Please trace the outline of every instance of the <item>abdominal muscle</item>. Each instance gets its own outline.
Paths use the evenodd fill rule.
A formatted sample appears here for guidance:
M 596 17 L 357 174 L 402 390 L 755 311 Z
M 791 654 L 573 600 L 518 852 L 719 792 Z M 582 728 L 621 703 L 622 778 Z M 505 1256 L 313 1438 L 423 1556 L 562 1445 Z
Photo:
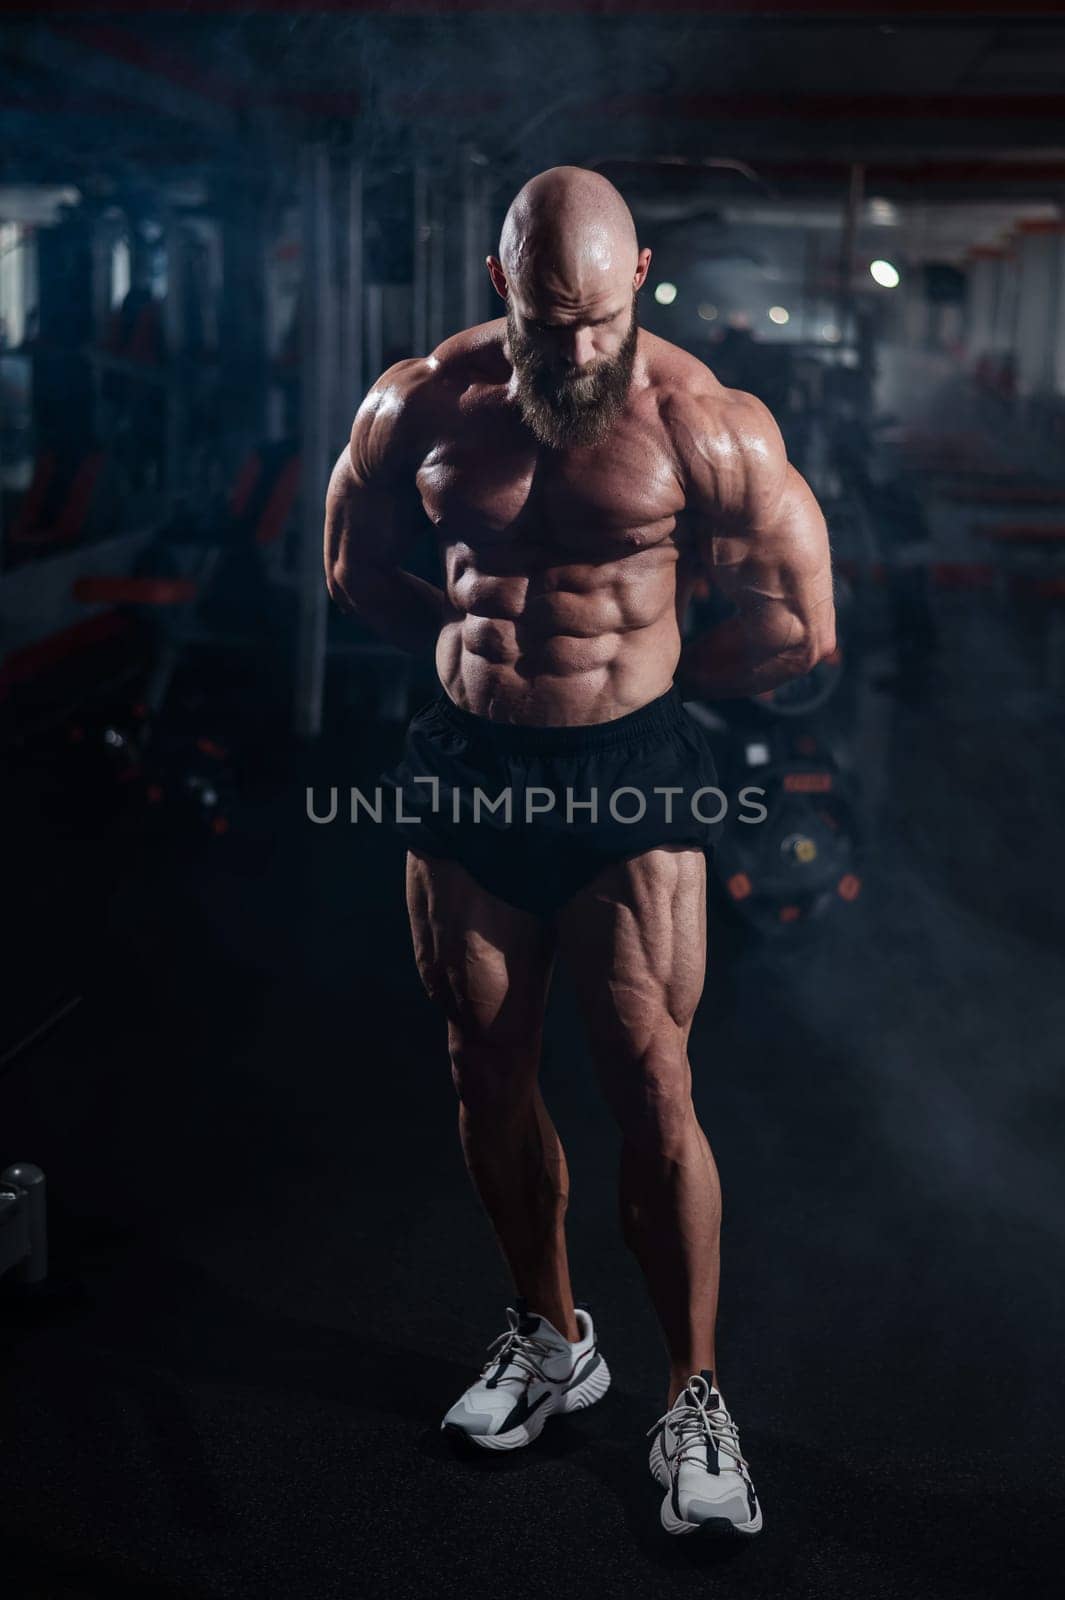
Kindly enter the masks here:
M 545 569 L 530 575 L 491 576 L 478 572 L 472 563 L 448 560 L 448 615 L 436 647 L 436 666 L 442 685 L 457 706 L 494 721 L 537 726 L 575 726 L 614 720 L 642 707 L 670 689 L 680 652 L 675 590 L 675 550 L 658 547 L 606 565 Z

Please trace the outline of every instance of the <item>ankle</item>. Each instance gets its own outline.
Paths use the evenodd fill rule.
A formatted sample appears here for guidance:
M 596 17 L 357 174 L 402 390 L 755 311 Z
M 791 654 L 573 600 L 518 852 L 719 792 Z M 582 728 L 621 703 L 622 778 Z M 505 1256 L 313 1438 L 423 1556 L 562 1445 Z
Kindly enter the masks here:
M 569 1343 L 578 1343 L 582 1335 L 572 1304 L 568 1309 L 557 1303 L 552 1304 L 547 1297 L 538 1298 L 530 1296 L 528 1300 L 529 1310 L 544 1317 Z
M 707 1360 L 704 1364 L 690 1367 L 672 1367 L 667 1394 L 667 1408 L 671 1408 L 687 1385 L 691 1377 L 701 1371 L 704 1366 L 706 1370 L 713 1372 L 713 1387 L 720 1392 L 720 1387 L 717 1372 L 713 1365 L 712 1360 Z
M 557 1316 L 547 1312 L 543 1313 L 556 1329 L 571 1343 L 578 1343 L 582 1335 L 575 1312 L 571 1310 L 568 1315 L 559 1309 Z

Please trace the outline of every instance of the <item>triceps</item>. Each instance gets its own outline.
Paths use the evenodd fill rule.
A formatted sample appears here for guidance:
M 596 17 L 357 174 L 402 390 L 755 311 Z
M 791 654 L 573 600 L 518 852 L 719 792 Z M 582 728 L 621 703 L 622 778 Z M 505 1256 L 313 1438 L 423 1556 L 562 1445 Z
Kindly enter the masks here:
M 789 466 L 784 491 L 771 516 L 759 522 L 711 537 L 711 568 L 718 588 L 734 605 L 751 640 L 783 654 L 806 654 L 815 663 L 835 647 L 834 603 L 830 552 L 825 520 L 816 499 L 801 476 Z
M 331 473 L 326 495 L 323 551 L 326 585 L 331 598 L 344 610 L 351 611 L 353 606 L 345 591 L 343 575 L 350 558 L 349 546 L 352 475 L 349 453 L 346 446 L 339 456 Z
M 331 594 L 347 602 L 347 609 L 357 609 L 362 599 L 361 588 L 400 570 L 402 560 L 413 550 L 418 535 L 428 524 L 415 490 L 406 491 L 397 483 L 381 489 L 361 482 L 352 467 L 349 452 L 342 452 L 334 467 L 326 497 L 325 559 L 327 584 Z

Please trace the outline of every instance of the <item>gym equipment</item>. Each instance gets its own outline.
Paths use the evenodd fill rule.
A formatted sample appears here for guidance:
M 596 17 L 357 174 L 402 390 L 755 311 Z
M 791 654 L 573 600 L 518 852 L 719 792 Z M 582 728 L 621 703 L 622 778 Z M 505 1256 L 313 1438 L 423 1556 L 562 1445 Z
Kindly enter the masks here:
M 997 554 L 1000 592 L 1006 592 L 1018 607 L 1023 637 L 1036 639 L 1040 659 L 1039 671 L 1042 687 L 1054 696 L 1060 695 L 1065 676 L 1065 615 L 1061 604 L 1065 594 L 1065 579 L 1061 577 L 1062 556 L 1065 551 L 1065 522 L 1010 520 L 978 524 L 973 533 L 991 543 Z
M 48 1034 L 74 1010 L 81 1004 L 83 998 L 80 994 L 69 998 L 53 1010 L 12 1045 L 0 1057 L 0 1073 L 4 1072 L 36 1043 Z
M 815 666 L 810 673 L 790 680 L 774 689 L 752 697 L 755 704 L 773 717 L 798 717 L 810 715 L 824 706 L 837 691 L 843 678 L 844 666 L 843 651 L 838 647 Z
M 976 430 L 959 430 L 936 433 L 913 428 L 899 430 L 894 438 L 886 429 L 881 431 L 882 443 L 897 447 L 911 470 L 924 476 L 957 478 L 961 474 L 990 479 L 1001 479 L 1004 470 L 996 457 L 996 440 Z
M 783 933 L 824 916 L 829 910 L 856 900 L 862 890 L 856 815 L 840 765 L 807 733 L 791 743 L 792 754 L 774 754 L 763 741 L 748 738 L 742 747 L 742 770 L 733 772 L 736 794 L 750 786 L 765 790 L 760 802 L 769 814 L 762 822 L 743 822 L 732 812 L 713 858 L 716 874 L 741 919 L 764 936 Z
M 8 1166 L 0 1175 L 0 1279 L 10 1272 L 12 1281 L 24 1285 L 37 1285 L 46 1278 L 48 1265 L 45 1177 L 40 1168 L 30 1163 L 19 1163 Z
M 1018 474 L 1004 475 L 1002 480 L 981 481 L 974 484 L 968 475 L 955 482 L 940 486 L 938 492 L 940 497 L 957 504 L 1017 508 L 1036 506 L 1065 507 L 1065 487 L 1062 483 L 1035 482 Z
M 6 533 L 8 565 L 28 554 L 62 548 L 100 536 L 114 524 L 117 504 L 114 476 L 109 459 L 102 450 L 90 450 L 68 461 L 47 450 L 35 459 L 32 478 Z
M 98 777 L 124 786 L 143 803 L 142 818 L 152 822 L 195 822 L 217 835 L 229 832 L 237 789 L 226 743 L 199 727 L 180 729 L 167 707 L 175 675 L 186 653 L 201 646 L 254 652 L 260 669 L 286 631 L 280 611 L 286 597 L 270 579 L 298 494 L 300 459 L 290 444 L 265 445 L 250 453 L 239 468 L 228 499 L 198 518 L 186 511 L 161 530 L 128 576 L 90 576 L 79 578 L 72 592 L 80 602 L 117 608 L 133 617 L 146 636 L 147 677 L 136 699 L 92 723 L 82 719 L 69 731 L 69 739 L 96 763 Z
M 230 832 L 238 793 L 227 744 L 216 738 L 193 732 L 178 732 L 156 723 L 143 699 L 91 720 L 82 719 L 67 729 L 68 751 L 76 765 L 80 792 L 113 797 L 122 790 L 147 827 L 194 824 L 217 836 Z
M 126 785 L 150 811 L 150 816 L 165 821 L 196 821 L 215 835 L 228 832 L 236 789 L 225 745 L 210 736 L 168 730 L 160 718 L 180 655 L 180 625 L 155 622 L 154 658 L 145 687 L 126 711 L 88 725 L 81 720 L 68 730 L 68 739 L 80 756 L 94 762 L 96 785 Z M 192 579 L 134 576 L 126 578 L 84 578 L 74 585 L 75 596 L 87 603 L 102 603 L 164 613 L 188 606 L 198 598 L 198 586 Z M 208 578 L 214 565 L 209 551 L 201 566 Z
M 973 530 L 976 535 L 984 537 L 1001 546 L 1043 548 L 1049 545 L 1061 545 L 1065 540 L 1065 524 L 1015 521 L 977 525 Z
M 198 825 L 216 836 L 229 833 L 236 804 L 236 782 L 230 762 L 228 745 L 210 737 L 164 733 L 154 737 L 144 756 L 142 770 L 144 799 L 153 816 Z
M 33 433 L 41 448 L 56 452 L 62 460 L 75 459 L 83 450 L 87 432 L 90 438 L 101 438 L 92 425 L 94 414 L 93 376 L 86 352 L 93 342 L 93 221 L 87 205 L 69 208 L 55 224 L 36 229 L 38 288 L 36 328 L 25 340 L 32 362 Z
M 1039 677 L 1043 688 L 1058 701 L 1065 687 L 1065 578 L 1017 572 L 1010 576 L 1010 592 L 1019 605 L 1024 623 L 1034 629 L 1039 653 Z
M 824 740 L 808 729 L 770 728 L 762 730 L 731 728 L 729 740 L 718 748 L 724 788 L 731 801 L 722 836 L 712 855 L 713 869 L 727 901 L 748 928 L 765 939 L 787 935 L 858 899 L 862 888 L 858 819 L 849 781 L 841 761 Z M 767 813 L 763 820 L 740 820 L 760 804 Z

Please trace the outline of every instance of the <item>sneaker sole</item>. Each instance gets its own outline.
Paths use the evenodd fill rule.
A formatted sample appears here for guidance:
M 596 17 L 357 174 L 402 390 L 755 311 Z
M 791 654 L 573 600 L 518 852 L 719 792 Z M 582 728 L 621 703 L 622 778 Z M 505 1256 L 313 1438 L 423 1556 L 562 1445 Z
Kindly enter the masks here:
M 555 1415 L 572 1413 L 588 1407 L 604 1397 L 610 1387 L 611 1376 L 605 1360 L 600 1356 L 593 1370 L 573 1388 L 562 1390 L 534 1412 L 527 1422 L 505 1433 L 490 1435 L 473 1434 L 453 1423 L 442 1423 L 441 1428 L 446 1434 L 464 1443 L 471 1443 L 487 1450 L 506 1451 L 520 1448 L 534 1441 L 541 1433 L 548 1420 Z
M 689 1522 L 677 1517 L 672 1506 L 672 1485 L 669 1470 L 661 1450 L 659 1439 L 655 1437 L 649 1457 L 650 1471 L 660 1486 L 667 1491 L 660 1510 L 660 1520 L 664 1529 L 672 1535 L 699 1533 L 712 1538 L 734 1534 L 749 1537 L 761 1531 L 763 1523 L 760 1503 L 755 1517 L 745 1524 L 737 1524 L 727 1517 L 711 1517 L 697 1523 Z

